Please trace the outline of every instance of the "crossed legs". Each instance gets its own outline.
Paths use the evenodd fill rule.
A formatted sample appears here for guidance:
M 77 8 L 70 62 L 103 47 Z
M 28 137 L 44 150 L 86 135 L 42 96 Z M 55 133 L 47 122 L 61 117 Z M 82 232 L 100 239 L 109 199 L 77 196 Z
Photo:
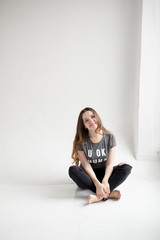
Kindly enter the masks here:
M 108 182 L 109 182 L 110 188 L 110 192 L 109 198 L 114 199 L 120 199 L 121 195 L 119 190 L 113 190 L 123 182 L 125 181 L 125 180 L 131 172 L 132 167 L 129 165 L 125 163 L 120 163 L 120 164 L 114 167 L 111 175 Z M 87 175 L 83 168 L 76 166 L 71 166 L 69 169 L 69 175 L 78 186 L 83 189 L 88 189 L 95 193 L 96 193 L 96 188 L 90 177 Z M 88 199 L 88 203 L 99 202 L 97 201 L 106 200 L 97 198 L 97 196 L 91 194 Z M 104 175 L 105 169 L 102 169 L 102 171 L 98 172 L 97 177 L 100 181 L 102 180 Z

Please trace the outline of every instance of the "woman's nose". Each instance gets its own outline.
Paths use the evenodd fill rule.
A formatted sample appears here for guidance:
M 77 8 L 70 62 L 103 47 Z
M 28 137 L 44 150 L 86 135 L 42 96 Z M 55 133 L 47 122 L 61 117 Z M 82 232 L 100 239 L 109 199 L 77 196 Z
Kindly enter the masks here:
M 93 123 L 93 119 L 91 119 L 90 118 L 89 123 Z

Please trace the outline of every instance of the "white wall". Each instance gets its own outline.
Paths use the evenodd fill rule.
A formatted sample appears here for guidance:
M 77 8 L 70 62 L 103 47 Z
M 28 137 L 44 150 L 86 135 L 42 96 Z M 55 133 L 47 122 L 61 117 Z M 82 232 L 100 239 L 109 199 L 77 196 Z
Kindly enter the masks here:
M 160 14 L 160 0 L 154 0 L 152 1 L 148 0 L 143 0 L 142 26 L 142 32 L 141 47 L 142 45 L 141 54 L 141 63 L 140 78 L 139 101 L 138 140 L 137 160 L 149 160 L 156 159 L 156 154 L 160 149 L 160 101 L 160 96 L 159 92 L 160 86 L 160 70 L 159 66 L 160 58 Z
M 71 158 L 72 144 L 78 115 L 81 109 L 87 106 L 95 108 L 100 115 L 106 128 L 118 135 L 120 131 L 123 137 L 128 130 L 133 135 L 134 118 L 137 114 L 136 102 L 138 86 L 137 81 L 137 75 L 139 68 L 140 26 L 141 20 L 141 1 L 123 0 L 106 1 L 102 0 L 83 0 L 79 1 L 69 0 L 50 1 L 46 0 L 36 1 L 12 0 L 0 1 L 0 50 L 1 54 L 0 89 L 0 110 L 1 114 L 0 123 L 0 171 L 1 181 L 11 182 L 54 183 L 68 180 L 68 167 L 72 162 Z
M 153 72 L 153 79 L 152 77 L 153 83 L 153 118 L 152 122 L 153 126 L 153 152 L 155 153 L 160 152 L 160 91 L 159 93 L 160 85 L 160 41 L 160 1 L 156 0 L 155 0 L 154 5 L 154 56 L 153 67 L 154 65 Z

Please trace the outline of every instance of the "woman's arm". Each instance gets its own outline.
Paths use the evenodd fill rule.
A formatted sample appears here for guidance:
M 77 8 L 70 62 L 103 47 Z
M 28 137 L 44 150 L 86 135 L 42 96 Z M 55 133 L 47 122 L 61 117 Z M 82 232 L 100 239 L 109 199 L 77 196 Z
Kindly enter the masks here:
M 114 147 L 110 149 L 107 162 L 106 164 L 106 168 L 104 177 L 102 183 L 103 184 L 104 184 L 106 188 L 106 191 L 109 195 L 110 191 L 109 184 L 108 185 L 108 180 L 112 173 L 113 169 L 113 163 L 115 158 L 116 148 L 117 147 Z
M 100 183 L 95 174 L 89 162 L 88 162 L 86 157 L 83 151 L 78 151 L 78 157 L 85 171 L 92 180 L 94 184 L 96 187 L 96 194 L 98 198 L 106 197 L 104 190 L 104 185 Z

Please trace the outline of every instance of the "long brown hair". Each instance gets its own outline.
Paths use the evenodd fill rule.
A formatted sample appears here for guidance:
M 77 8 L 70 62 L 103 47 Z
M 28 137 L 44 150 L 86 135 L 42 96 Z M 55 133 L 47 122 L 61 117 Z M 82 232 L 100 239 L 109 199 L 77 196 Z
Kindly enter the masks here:
M 71 157 L 74 159 L 73 164 L 79 165 L 78 150 L 79 145 L 86 142 L 86 139 L 88 135 L 88 129 L 85 128 L 84 125 L 82 117 L 83 113 L 87 112 L 85 111 L 90 111 L 95 115 L 97 122 L 97 126 L 96 133 L 102 134 L 100 132 L 101 130 L 108 133 L 112 134 L 111 132 L 104 128 L 104 125 L 103 127 L 102 122 L 98 114 L 94 109 L 90 107 L 85 107 L 80 113 L 78 119 L 77 125 L 75 138 L 73 142 L 73 148 Z

